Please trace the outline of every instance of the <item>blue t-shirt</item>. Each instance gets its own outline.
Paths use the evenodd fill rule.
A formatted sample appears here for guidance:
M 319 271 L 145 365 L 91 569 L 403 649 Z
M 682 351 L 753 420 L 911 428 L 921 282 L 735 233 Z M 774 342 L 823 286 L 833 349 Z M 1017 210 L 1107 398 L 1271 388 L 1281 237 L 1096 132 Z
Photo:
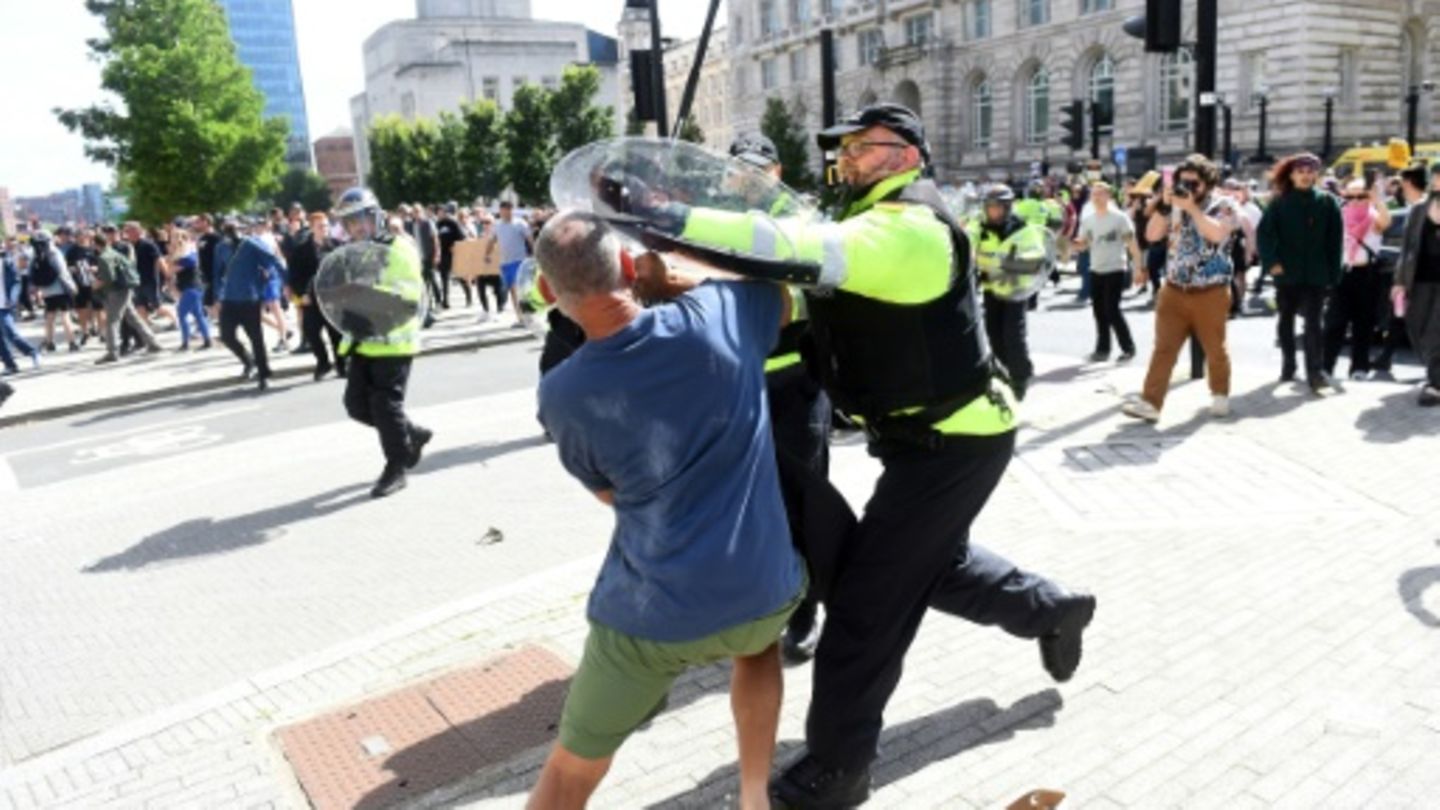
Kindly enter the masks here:
M 541 379 L 539 418 L 556 442 L 563 466 L 592 491 L 613 490 L 616 524 L 610 548 L 589 602 L 589 619 L 630 635 L 661 642 L 691 641 L 776 612 L 796 596 L 803 580 L 801 562 L 792 545 L 779 485 L 765 389 L 764 363 L 777 338 L 783 297 L 773 285 L 753 282 L 706 283 L 673 302 L 646 310 L 618 334 L 586 344 Z

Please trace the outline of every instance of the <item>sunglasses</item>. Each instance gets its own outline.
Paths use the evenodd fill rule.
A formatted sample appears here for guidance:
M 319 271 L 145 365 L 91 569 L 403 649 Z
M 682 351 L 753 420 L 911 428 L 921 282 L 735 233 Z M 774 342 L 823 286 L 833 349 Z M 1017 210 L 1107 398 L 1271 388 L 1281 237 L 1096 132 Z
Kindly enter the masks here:
M 1343 199 L 1350 201 L 1365 201 L 1369 199 L 1369 195 L 1344 195 Z

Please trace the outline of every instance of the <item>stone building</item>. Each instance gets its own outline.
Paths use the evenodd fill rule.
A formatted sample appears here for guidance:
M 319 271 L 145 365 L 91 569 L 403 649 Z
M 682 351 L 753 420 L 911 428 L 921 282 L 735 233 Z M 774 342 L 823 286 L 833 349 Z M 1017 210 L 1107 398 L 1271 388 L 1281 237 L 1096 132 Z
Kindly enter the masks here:
M 1114 146 L 1156 147 L 1163 160 L 1190 150 L 1195 106 L 1193 61 L 1187 52 L 1165 55 L 1144 53 L 1143 43 L 1123 33 L 1122 21 L 1144 11 L 1145 0 L 730 0 L 727 20 L 733 124 L 737 128 L 755 127 L 768 96 L 803 102 L 811 130 L 820 126 L 819 31 L 825 26 L 835 30 L 838 103 L 842 113 L 876 100 L 895 100 L 917 109 L 927 121 L 938 173 L 944 179 L 1023 172 L 1040 160 L 1057 166 L 1080 156 L 1061 144 L 1061 109 L 1073 99 L 1113 102 L 1115 124 L 1102 138 L 1104 155 Z M 1220 0 L 1217 92 L 1232 111 L 1232 140 L 1242 161 L 1257 148 L 1262 93 L 1266 97 L 1268 153 L 1275 154 L 1322 145 L 1326 94 L 1335 97 L 1334 140 L 1336 151 L 1358 142 L 1384 141 L 1405 134 L 1407 89 L 1439 77 L 1440 0 Z M 1423 92 L 1419 112 L 1421 141 L 1440 139 L 1436 100 Z M 1195 2 L 1184 0 L 1185 41 L 1194 40 Z
M 462 103 L 481 98 L 493 100 L 503 109 L 509 109 L 515 90 L 527 82 L 554 88 L 567 65 L 592 64 L 601 71 L 600 105 L 619 106 L 616 40 L 576 23 L 534 20 L 530 0 L 416 0 L 417 18 L 388 23 L 366 39 L 363 47 L 366 81 L 365 91 L 351 99 L 351 120 L 361 181 L 370 163 L 365 133 L 377 117 L 396 113 L 408 119 L 435 118 L 442 111 L 457 111 Z M 617 115 L 617 129 L 624 123 Z

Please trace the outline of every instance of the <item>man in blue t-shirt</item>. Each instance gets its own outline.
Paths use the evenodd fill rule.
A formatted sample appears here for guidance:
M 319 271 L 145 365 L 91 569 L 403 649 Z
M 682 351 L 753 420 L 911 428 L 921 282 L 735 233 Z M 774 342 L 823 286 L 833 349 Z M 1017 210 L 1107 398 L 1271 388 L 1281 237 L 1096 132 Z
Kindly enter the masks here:
M 588 603 L 590 634 L 564 709 L 559 738 L 531 798 L 531 807 L 581 807 L 598 784 L 623 739 L 661 709 L 674 678 L 690 667 L 733 658 L 732 692 L 739 739 L 742 807 L 765 802 L 782 689 L 777 640 L 805 589 L 805 572 L 791 541 L 779 487 L 765 391 L 764 362 L 790 312 L 788 292 L 773 284 L 742 282 L 706 283 L 664 305 L 643 309 L 630 290 L 636 275 L 607 226 L 592 214 L 568 211 L 552 219 L 540 236 L 535 253 L 560 309 L 585 331 L 587 342 L 540 381 L 539 419 L 556 442 L 563 466 L 602 501 L 615 508 L 616 523 L 608 555 Z M 647 254 L 642 265 L 661 261 Z

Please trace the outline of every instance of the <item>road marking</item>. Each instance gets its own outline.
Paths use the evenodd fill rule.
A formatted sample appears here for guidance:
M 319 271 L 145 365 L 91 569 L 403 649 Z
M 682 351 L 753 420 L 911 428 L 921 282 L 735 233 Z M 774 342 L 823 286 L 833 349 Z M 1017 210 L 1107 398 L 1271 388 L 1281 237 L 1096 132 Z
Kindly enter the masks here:
M 195 450 L 215 444 L 225 439 L 222 434 L 212 432 L 204 425 L 192 424 L 165 428 L 133 436 L 118 442 L 81 448 L 72 455 L 69 463 L 76 465 L 134 457 L 143 458 Z
M 95 445 L 139 434 L 155 431 L 159 426 L 153 424 L 145 426 L 93 436 L 84 437 L 17 451 L 0 457 L 9 458 L 55 450 L 78 445 Z M 165 421 L 162 427 L 173 427 L 232 415 L 261 410 L 260 405 L 251 405 L 217 411 L 192 417 Z
M 18 480 L 12 468 L 4 457 L 0 455 L 0 493 L 18 492 L 20 488 Z

